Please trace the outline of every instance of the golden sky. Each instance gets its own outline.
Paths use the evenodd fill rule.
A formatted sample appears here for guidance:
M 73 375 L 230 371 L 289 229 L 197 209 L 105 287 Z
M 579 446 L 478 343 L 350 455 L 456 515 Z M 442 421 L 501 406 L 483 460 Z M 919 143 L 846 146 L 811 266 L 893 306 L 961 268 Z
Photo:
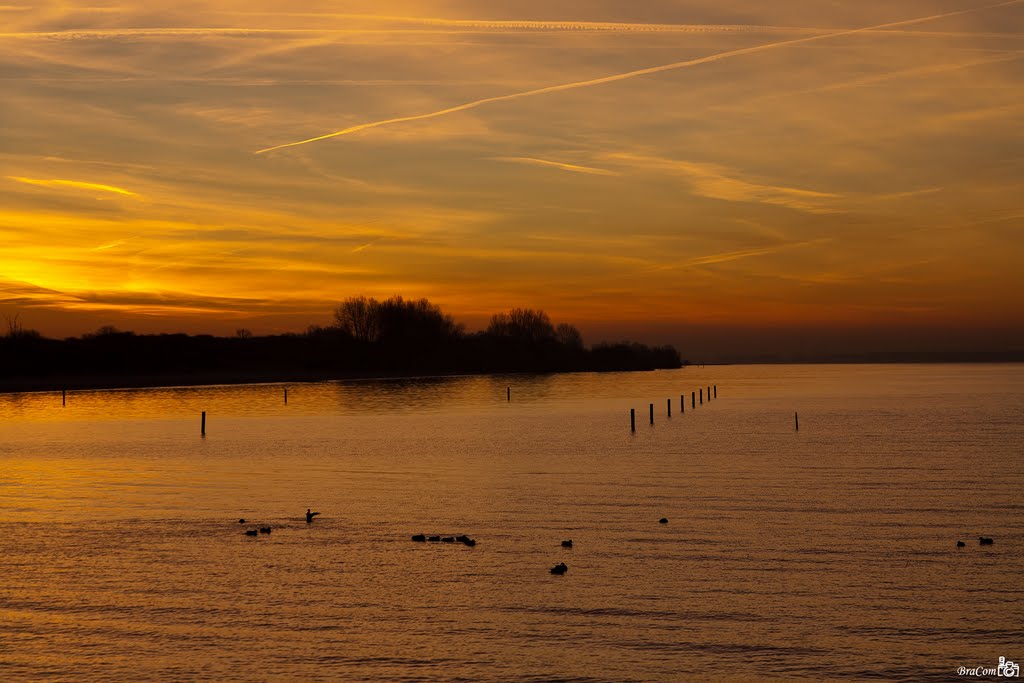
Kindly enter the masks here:
M 964 330 L 1024 345 L 1024 1 L 882 0 L 825 3 L 808 0 L 401 0 L 142 2 L 0 0 L 0 51 L 0 311 L 52 336 L 78 334 L 106 323 L 137 331 L 276 332 L 325 323 L 334 303 L 351 295 L 427 297 L 472 326 L 512 305 L 544 308 L 557 320 L 577 322 L 588 339 L 634 337 L 674 342 L 701 329 Z

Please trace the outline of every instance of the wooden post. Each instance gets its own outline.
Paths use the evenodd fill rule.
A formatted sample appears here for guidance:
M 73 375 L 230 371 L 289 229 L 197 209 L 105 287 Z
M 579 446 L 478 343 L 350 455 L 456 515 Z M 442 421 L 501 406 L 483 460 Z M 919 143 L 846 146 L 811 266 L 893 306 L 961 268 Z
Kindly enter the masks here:
M 288 389 L 286 386 L 284 389 L 284 404 L 287 405 L 288 401 Z
M 795 425 L 795 430 L 799 432 L 799 426 L 798 413 L 796 412 L 794 413 Z
M 691 391 L 691 408 L 695 409 L 696 405 L 696 392 Z
M 507 389 L 507 401 L 510 402 L 510 386 L 508 386 Z
M 631 408 L 630 410 L 630 414 L 631 432 L 635 432 L 635 409 Z
M 700 403 L 702 406 L 703 402 L 704 394 L 703 389 L 699 389 L 699 395 Z
M 717 399 L 717 385 L 713 385 L 714 394 L 714 398 Z
M 62 390 L 62 406 L 66 406 L 66 390 Z
M 654 405 L 652 402 L 650 405 L 649 403 L 650 419 L 650 424 L 654 425 Z
M 201 436 L 205 437 L 206 431 L 206 411 L 202 411 L 201 418 Z
M 671 406 L 671 398 L 667 399 L 667 417 L 671 417 L 672 413 Z
M 681 413 L 685 413 L 685 394 L 681 395 L 680 396 L 680 411 Z
M 712 398 L 710 385 L 708 388 L 707 386 L 707 396 L 710 403 L 711 398 Z

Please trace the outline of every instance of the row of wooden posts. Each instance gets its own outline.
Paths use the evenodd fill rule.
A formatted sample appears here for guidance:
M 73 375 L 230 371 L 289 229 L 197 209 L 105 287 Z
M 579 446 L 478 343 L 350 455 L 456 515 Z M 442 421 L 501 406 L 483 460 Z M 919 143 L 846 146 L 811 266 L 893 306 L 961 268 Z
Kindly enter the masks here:
M 703 405 L 705 388 L 691 393 L 691 407 L 695 409 L 697 404 Z M 713 385 L 706 388 L 708 401 L 717 398 L 717 385 Z M 636 432 L 635 409 L 630 408 L 630 423 L 632 432 Z M 206 411 L 201 412 L 201 435 L 206 436 Z M 649 408 L 649 416 L 650 424 L 654 425 L 654 403 L 650 403 Z M 685 413 L 685 394 L 681 394 L 680 399 L 680 412 Z M 667 414 L 670 418 L 672 414 L 672 401 L 670 397 L 667 401 Z M 288 389 L 284 386 L 283 391 L 284 404 L 288 404 Z M 795 428 L 799 432 L 799 421 L 798 414 L 794 412 Z M 506 400 L 511 402 L 511 387 L 507 386 Z M 66 390 L 62 390 L 62 406 L 66 406 Z
M 703 405 L 705 388 L 691 393 L 691 408 L 695 409 L 698 404 Z M 709 402 L 713 398 L 717 399 L 717 385 L 707 387 L 707 398 Z M 630 418 L 631 432 L 636 432 L 635 409 L 630 408 Z M 654 425 L 654 402 L 649 405 L 649 414 L 650 424 Z M 667 412 L 667 416 L 671 417 L 672 413 L 672 398 L 666 399 Z M 680 412 L 685 414 L 685 393 L 680 396 Z

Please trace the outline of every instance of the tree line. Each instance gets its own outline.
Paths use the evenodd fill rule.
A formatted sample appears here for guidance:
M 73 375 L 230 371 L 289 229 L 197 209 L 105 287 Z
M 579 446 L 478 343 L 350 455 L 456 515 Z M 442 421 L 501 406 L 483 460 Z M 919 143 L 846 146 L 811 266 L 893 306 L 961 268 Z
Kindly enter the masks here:
M 8 333 L 0 337 L 0 379 L 25 378 L 176 376 L 203 375 L 218 381 L 269 381 L 275 379 L 322 378 L 384 374 L 418 374 L 640 370 L 681 367 L 680 353 L 671 346 L 653 347 L 627 342 L 586 345 L 574 325 L 553 323 L 544 311 L 519 307 L 493 315 L 486 329 L 471 333 L 427 299 L 412 300 L 396 296 L 382 301 L 365 297 L 350 297 L 335 308 L 331 326 L 312 326 L 303 333 L 257 336 L 242 328 L 232 337 L 177 334 L 140 335 L 105 326 L 93 333 L 61 340 L 47 338 L 8 319 Z

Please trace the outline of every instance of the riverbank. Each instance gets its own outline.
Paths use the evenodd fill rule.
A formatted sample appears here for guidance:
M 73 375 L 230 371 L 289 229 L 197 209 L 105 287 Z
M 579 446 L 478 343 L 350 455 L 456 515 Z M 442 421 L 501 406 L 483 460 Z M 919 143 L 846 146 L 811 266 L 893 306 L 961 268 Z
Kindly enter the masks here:
M 199 373 L 156 374 L 124 376 L 75 376 L 44 378 L 21 378 L 0 380 L 0 394 L 85 390 L 133 389 L 200 386 L 291 383 L 310 383 L 330 381 L 354 381 L 420 379 L 467 376 L 517 374 L 519 373 L 486 373 L 438 372 L 423 374 L 369 372 L 358 373 L 276 372 L 254 373 L 224 372 L 203 372 Z

